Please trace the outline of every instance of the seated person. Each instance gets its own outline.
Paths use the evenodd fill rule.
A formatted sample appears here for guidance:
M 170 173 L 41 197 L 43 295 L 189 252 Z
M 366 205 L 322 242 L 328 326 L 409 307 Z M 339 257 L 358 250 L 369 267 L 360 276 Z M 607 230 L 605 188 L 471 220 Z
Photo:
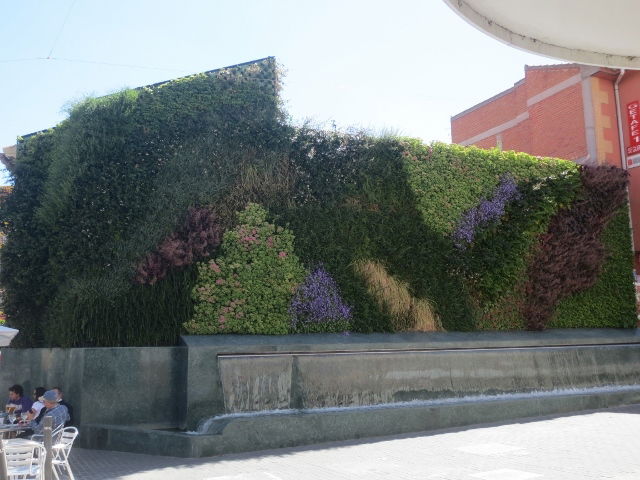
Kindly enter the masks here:
M 29 420 L 36 418 L 40 413 L 40 412 L 44 407 L 44 403 L 39 399 L 42 397 L 46 390 L 44 387 L 37 387 L 33 393 L 34 402 L 29 412 L 30 413 Z
M 69 416 L 69 420 L 65 423 L 65 427 L 67 426 L 71 426 L 74 424 L 73 421 L 73 407 L 69 404 L 63 399 L 63 391 L 59 388 L 61 387 L 55 387 L 51 389 L 56 392 L 58 396 L 58 404 L 63 405 L 67 408 Z
M 14 405 L 15 407 L 14 413 L 18 416 L 24 411 L 25 413 L 31 409 L 33 403 L 29 397 L 25 397 L 24 394 L 23 387 L 17 384 L 9 387 L 9 399 L 7 403 L 8 406 Z
M 34 434 L 43 435 L 44 423 L 42 420 L 45 416 L 53 416 L 53 421 L 52 430 L 64 425 L 69 419 L 67 408 L 63 405 L 60 405 L 57 400 L 57 395 L 55 391 L 49 390 L 44 393 L 42 397 L 44 406 L 38 418 L 28 423 L 28 430 L 19 436 L 22 437 Z

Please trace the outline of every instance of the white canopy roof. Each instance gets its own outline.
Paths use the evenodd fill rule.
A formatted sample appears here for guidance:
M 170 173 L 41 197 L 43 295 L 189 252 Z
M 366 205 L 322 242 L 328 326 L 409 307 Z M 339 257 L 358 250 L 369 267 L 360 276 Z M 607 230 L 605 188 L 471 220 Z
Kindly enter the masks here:
M 578 63 L 607 67 L 640 69 L 640 0 L 443 0 L 456 12 L 475 27 L 501 41 L 518 48 L 542 55 Z
M 18 332 L 18 330 L 2 326 L 0 326 L 0 347 L 5 346 L 9 346 L 10 342 L 15 336 Z

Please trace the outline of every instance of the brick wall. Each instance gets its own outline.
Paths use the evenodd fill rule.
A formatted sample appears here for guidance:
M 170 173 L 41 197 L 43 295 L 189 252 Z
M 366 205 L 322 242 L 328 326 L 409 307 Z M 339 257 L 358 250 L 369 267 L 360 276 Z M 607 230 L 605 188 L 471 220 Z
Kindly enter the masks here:
M 535 155 L 555 157 L 573 160 L 581 159 L 587 155 L 586 135 L 583 109 L 582 88 L 578 83 L 536 103 L 529 107 L 530 135 L 530 149 L 526 152 Z
M 504 150 L 515 150 L 543 156 L 552 156 L 574 160 L 581 159 L 587 155 L 587 145 L 585 131 L 584 106 L 582 97 L 581 68 L 576 65 L 554 67 L 525 67 L 525 79 L 518 82 L 511 88 L 451 118 L 452 138 L 453 143 L 473 144 L 481 148 L 499 147 Z
M 580 74 L 581 70 L 580 66 L 573 64 L 567 65 L 539 66 L 525 66 L 525 81 L 528 99 L 543 93 L 549 89 Z
M 522 85 L 516 85 L 516 86 L 484 102 L 480 105 L 460 114 L 452 119 L 452 139 L 453 143 L 460 143 L 472 138 L 482 133 L 491 128 L 505 123 L 511 121 L 520 114 L 526 112 L 526 104 L 523 100 L 524 98 Z M 496 146 L 496 141 L 495 136 L 490 136 L 487 141 L 492 142 L 491 146 Z M 476 145 L 477 141 L 472 144 Z

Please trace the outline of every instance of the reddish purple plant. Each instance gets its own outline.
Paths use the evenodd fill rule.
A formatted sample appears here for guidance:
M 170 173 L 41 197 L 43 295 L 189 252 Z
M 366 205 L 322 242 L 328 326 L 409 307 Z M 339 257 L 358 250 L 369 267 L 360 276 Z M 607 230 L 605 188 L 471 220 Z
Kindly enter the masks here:
M 602 232 L 626 199 L 627 172 L 616 167 L 580 167 L 583 194 L 571 207 L 561 210 L 552 218 L 547 233 L 541 235 L 539 246 L 529 266 L 528 271 L 523 312 L 529 330 L 542 330 L 552 317 L 560 300 L 570 295 L 584 290 L 594 285 L 599 277 L 606 254 L 605 248 L 600 239 Z
M 293 330 L 307 330 L 311 326 L 311 330 L 319 330 L 315 327 L 324 324 L 333 323 L 340 324 L 339 330 L 345 330 L 352 316 L 350 307 L 345 303 L 341 297 L 337 283 L 323 267 L 320 266 L 307 276 L 303 283 L 299 286 L 294 294 L 289 307 L 289 311 L 291 318 L 291 326 Z
M 493 197 L 489 200 L 482 198 L 479 205 L 467 211 L 463 216 L 456 230 L 453 234 L 454 243 L 457 247 L 462 249 L 472 243 L 479 228 L 499 219 L 504 215 L 506 204 L 519 198 L 520 194 L 516 182 L 510 174 L 506 174 L 501 177 L 500 182 L 495 191 Z
M 152 285 L 166 276 L 171 269 L 193 264 L 197 260 L 208 256 L 221 243 L 222 228 L 215 213 L 206 208 L 191 207 L 188 211 L 186 220 L 182 229 L 167 236 L 154 252 L 147 254 L 144 260 L 137 265 L 135 279 L 135 283 Z

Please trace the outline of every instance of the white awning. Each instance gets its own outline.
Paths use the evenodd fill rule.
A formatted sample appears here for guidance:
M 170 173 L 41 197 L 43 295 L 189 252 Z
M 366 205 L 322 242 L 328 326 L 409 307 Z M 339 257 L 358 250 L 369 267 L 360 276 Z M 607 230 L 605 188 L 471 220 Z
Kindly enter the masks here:
M 444 0 L 451 8 L 472 25 L 491 36 L 510 45 L 533 53 L 578 63 L 616 68 L 640 69 L 640 0 Z
M 0 326 L 0 347 L 8 346 L 12 340 L 17 334 L 19 332 L 18 330 L 2 326 Z

